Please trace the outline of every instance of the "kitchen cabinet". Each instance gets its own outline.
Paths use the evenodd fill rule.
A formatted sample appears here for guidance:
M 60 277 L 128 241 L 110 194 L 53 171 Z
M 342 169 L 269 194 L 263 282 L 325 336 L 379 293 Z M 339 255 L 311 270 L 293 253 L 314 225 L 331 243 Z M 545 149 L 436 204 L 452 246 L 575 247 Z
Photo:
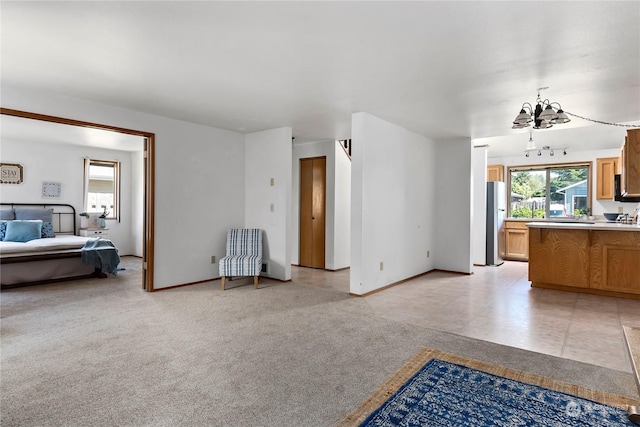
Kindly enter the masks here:
M 614 190 L 614 175 L 619 173 L 620 158 L 615 157 L 610 158 L 600 158 L 596 159 L 596 173 L 597 177 L 596 190 L 596 196 L 598 200 L 613 200 L 615 195 Z
M 627 131 L 627 136 L 622 149 L 621 191 L 623 196 L 630 197 L 640 197 L 640 129 L 632 129 Z
M 640 226 L 631 224 L 607 223 L 570 223 L 532 222 L 527 225 L 529 229 L 529 266 L 528 277 L 534 287 L 573 291 L 628 298 L 640 299 L 640 276 L 637 271 L 637 267 L 640 263 Z
M 602 261 L 592 263 L 591 276 L 591 288 L 628 293 L 640 293 L 640 275 L 636 270 L 640 263 L 640 232 L 609 231 L 604 231 L 591 234 L 591 259 Z
M 503 181 L 504 183 L 504 169 L 503 165 L 490 165 L 488 166 L 487 167 L 487 181 Z
M 505 221 L 505 259 L 523 261 L 527 261 L 529 256 L 529 231 L 526 225 L 526 222 L 518 221 Z
M 534 287 L 538 284 L 550 284 L 567 287 L 589 288 L 589 263 L 590 253 L 589 249 L 590 233 L 588 229 L 555 229 L 551 224 L 546 228 L 531 228 L 530 233 L 530 253 L 528 277 Z

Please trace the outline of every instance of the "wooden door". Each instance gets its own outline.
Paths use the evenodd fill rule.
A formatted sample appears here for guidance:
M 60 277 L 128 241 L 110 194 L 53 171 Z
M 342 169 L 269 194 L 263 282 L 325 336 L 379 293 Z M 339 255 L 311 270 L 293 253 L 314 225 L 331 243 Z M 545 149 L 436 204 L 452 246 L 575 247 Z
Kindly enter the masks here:
M 326 157 L 300 159 L 300 207 L 299 264 L 306 267 L 325 268 L 325 220 L 326 214 L 325 203 L 326 197 L 325 193 L 326 181 Z

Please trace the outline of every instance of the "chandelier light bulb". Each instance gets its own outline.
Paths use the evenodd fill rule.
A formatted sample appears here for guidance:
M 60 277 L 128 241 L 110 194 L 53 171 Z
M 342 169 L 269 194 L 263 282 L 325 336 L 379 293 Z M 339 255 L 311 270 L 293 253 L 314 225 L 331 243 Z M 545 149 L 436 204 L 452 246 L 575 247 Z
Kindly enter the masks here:
M 556 113 L 551 106 L 552 105 L 547 105 L 543 112 L 541 113 L 539 117 L 541 120 L 549 122 L 557 118 L 557 114 Z

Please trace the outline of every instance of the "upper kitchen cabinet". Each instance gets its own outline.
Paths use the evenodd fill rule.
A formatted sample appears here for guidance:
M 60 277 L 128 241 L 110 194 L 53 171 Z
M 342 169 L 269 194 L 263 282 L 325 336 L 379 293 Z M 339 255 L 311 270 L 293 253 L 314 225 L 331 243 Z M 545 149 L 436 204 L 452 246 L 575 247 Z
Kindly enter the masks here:
M 504 169 L 503 165 L 491 165 L 487 166 L 487 181 L 504 181 Z
M 627 130 L 627 136 L 622 151 L 621 189 L 622 195 L 626 197 L 640 197 L 640 129 Z
M 614 190 L 614 175 L 619 173 L 620 163 L 620 159 L 616 157 L 610 158 L 600 158 L 596 159 L 597 178 L 596 189 L 596 196 L 598 200 L 604 199 L 613 200 L 615 195 Z

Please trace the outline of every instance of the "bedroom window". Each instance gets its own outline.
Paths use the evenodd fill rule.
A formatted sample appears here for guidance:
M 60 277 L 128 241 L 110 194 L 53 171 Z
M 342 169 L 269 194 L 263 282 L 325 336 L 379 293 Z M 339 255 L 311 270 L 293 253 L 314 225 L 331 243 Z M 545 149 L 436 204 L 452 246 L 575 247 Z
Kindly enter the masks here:
M 119 211 L 119 162 L 89 159 L 85 159 L 84 176 L 84 210 L 88 213 L 107 213 L 105 219 L 117 219 Z

